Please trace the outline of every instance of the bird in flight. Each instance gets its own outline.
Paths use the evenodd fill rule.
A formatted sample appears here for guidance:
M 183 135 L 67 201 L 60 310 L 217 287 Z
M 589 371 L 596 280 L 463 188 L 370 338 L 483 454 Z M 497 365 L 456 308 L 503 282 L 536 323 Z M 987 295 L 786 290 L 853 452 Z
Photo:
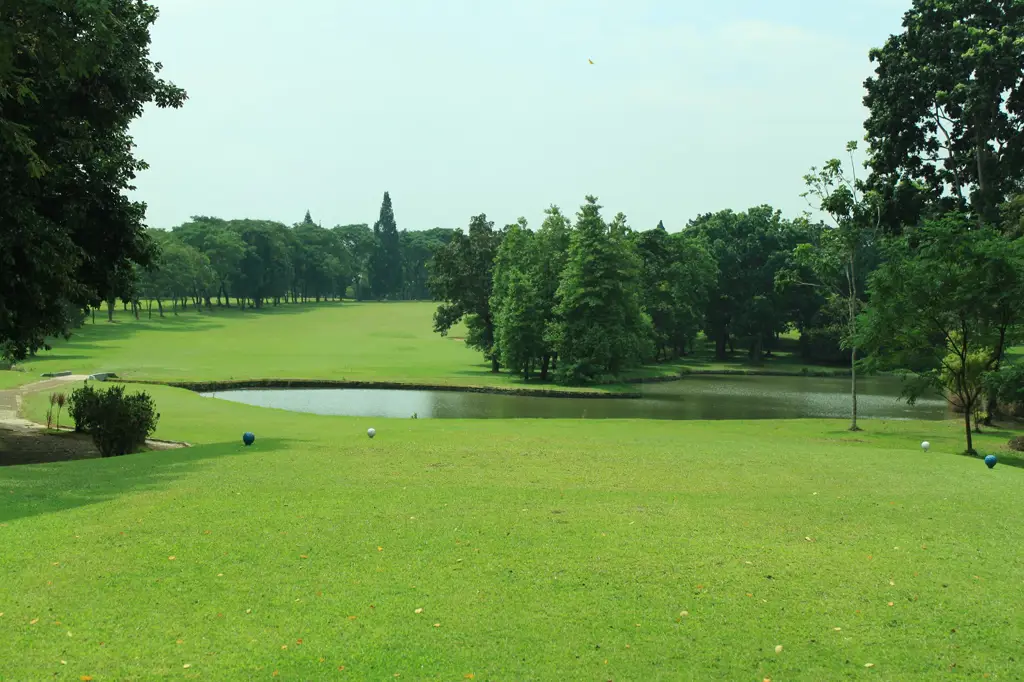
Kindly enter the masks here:
M 593 65 L 594 63 L 592 59 L 588 59 L 589 64 Z

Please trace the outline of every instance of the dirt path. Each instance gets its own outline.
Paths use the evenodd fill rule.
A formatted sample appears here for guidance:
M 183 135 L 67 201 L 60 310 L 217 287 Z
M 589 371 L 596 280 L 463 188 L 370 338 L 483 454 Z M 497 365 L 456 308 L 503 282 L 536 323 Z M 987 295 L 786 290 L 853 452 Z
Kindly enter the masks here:
M 89 436 L 69 431 L 53 432 L 22 417 L 22 404 L 25 396 L 35 393 L 60 389 L 85 381 L 87 375 L 71 375 L 37 382 L 13 389 L 0 390 L 0 466 L 93 458 L 99 455 Z M 163 441 L 147 440 L 146 444 L 149 449 L 166 449 L 188 447 L 186 443 L 172 443 Z

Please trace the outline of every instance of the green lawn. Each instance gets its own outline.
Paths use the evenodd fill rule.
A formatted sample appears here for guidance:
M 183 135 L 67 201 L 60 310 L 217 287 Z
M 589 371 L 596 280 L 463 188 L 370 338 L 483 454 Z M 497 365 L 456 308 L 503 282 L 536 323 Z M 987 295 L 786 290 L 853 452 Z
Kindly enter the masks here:
M 100 460 L 0 468 L 0 680 L 282 679 L 529 680 L 841 680 L 1018 679 L 1024 635 L 1024 505 L 1020 505 L 1024 463 L 1003 449 L 1009 433 L 992 430 L 978 438 L 979 450 L 999 453 L 1002 464 L 989 471 L 981 461 L 950 454 L 963 448 L 960 423 L 865 422 L 866 432 L 850 435 L 841 421 L 725 422 L 506 420 L 371 420 L 297 414 L 202 398 L 181 389 L 148 386 L 162 415 L 156 437 L 190 441 L 196 447 Z M 363 358 L 362 377 L 393 378 L 446 379 L 438 365 L 466 352 L 459 343 L 429 336 L 400 341 L 399 304 L 345 308 L 378 320 L 388 335 L 335 323 L 330 312 L 274 313 L 228 325 L 226 315 L 203 323 L 212 335 L 241 344 L 227 351 L 203 335 L 140 327 L 134 334 L 58 345 L 48 368 L 206 378 L 235 376 L 253 365 L 256 376 L 345 376 L 351 371 L 322 349 L 312 359 L 292 357 L 293 348 L 311 349 L 309 335 L 344 338 L 350 358 Z M 42 418 L 45 394 L 26 400 L 29 417 Z M 405 343 L 412 347 L 387 370 L 387 352 Z M 251 449 L 239 442 L 245 429 L 258 435 Z
M 135 320 L 129 312 L 117 311 L 114 325 L 98 314 L 96 324 L 87 323 L 68 341 L 54 340 L 55 349 L 24 362 L 24 373 L 0 372 L 0 389 L 34 379 L 41 373 L 69 370 L 79 373 L 114 371 L 123 377 L 178 381 L 270 378 L 317 379 L 523 387 L 521 379 L 507 373 L 493 374 L 480 353 L 465 346 L 461 324 L 446 338 L 432 332 L 432 316 L 437 304 L 426 302 L 376 304 L 372 303 L 285 305 L 253 312 L 223 309 L 200 313 L 190 309 L 178 316 Z M 742 352 L 727 362 L 717 361 L 703 342 L 695 355 L 682 361 L 643 368 L 630 373 L 634 377 L 665 376 L 687 370 L 802 371 L 843 371 L 839 368 L 808 366 L 792 353 L 793 340 L 786 339 L 784 348 L 760 365 L 750 364 Z M 533 388 L 555 388 L 550 384 L 530 383 Z M 598 390 L 624 390 L 625 386 L 605 386 Z

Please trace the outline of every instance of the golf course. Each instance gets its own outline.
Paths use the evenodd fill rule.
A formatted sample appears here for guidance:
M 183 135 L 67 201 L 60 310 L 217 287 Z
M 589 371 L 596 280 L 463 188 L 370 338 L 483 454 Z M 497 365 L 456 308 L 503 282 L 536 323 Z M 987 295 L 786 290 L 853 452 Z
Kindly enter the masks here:
M 746 420 L 374 419 L 309 415 L 237 404 L 162 385 L 127 386 L 151 393 L 161 417 L 154 437 L 187 442 L 191 447 L 114 457 L 0 468 L 1 680 L 289 679 L 590 680 L 725 679 L 1017 679 L 1022 666 L 1024 578 L 1021 462 L 1006 449 L 1007 428 L 986 428 L 974 441 L 980 452 L 999 454 L 998 467 L 962 455 L 961 421 L 863 420 L 864 432 L 850 433 L 844 420 Z M 520 380 L 491 372 L 463 342 L 429 333 L 430 303 L 289 305 L 263 311 L 216 310 L 137 320 L 126 313 L 90 324 L 3 376 L 4 386 L 30 383 L 46 372 L 114 372 L 125 380 L 335 379 L 444 385 L 521 386 Z M 46 394 L 27 393 L 22 416 L 45 422 Z M 245 430 L 257 435 L 251 448 L 241 444 Z

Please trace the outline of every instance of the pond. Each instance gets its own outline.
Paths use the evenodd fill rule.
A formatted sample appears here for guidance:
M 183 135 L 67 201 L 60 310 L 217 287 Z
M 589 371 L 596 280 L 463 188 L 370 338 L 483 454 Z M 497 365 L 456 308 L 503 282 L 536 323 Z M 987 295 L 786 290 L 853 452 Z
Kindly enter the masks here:
M 543 397 L 444 391 L 376 389 L 242 389 L 201 394 L 257 406 L 326 415 L 405 418 L 463 418 L 675 419 L 679 420 L 734 419 L 847 418 L 850 411 L 849 380 L 842 378 L 698 375 L 672 382 L 639 385 L 640 399 L 610 399 Z M 859 381 L 858 413 L 863 418 L 940 420 L 950 416 L 946 402 L 940 398 L 921 399 L 914 407 L 899 399 L 900 380 L 889 377 L 872 377 Z

